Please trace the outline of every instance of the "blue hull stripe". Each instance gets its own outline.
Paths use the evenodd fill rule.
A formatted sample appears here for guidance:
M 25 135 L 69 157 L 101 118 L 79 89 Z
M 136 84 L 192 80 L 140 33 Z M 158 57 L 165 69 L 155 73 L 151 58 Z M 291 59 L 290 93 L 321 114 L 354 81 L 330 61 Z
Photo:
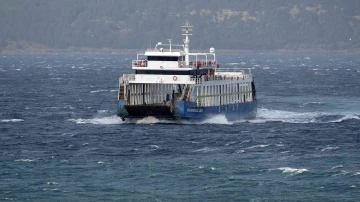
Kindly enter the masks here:
M 236 120 L 244 118 L 250 118 L 256 116 L 256 107 L 257 103 L 256 100 L 252 102 L 238 103 L 218 106 L 196 107 L 196 103 L 187 101 L 175 101 L 175 108 L 173 113 L 173 117 L 168 118 L 183 119 L 193 119 L 200 120 L 208 118 L 213 116 L 222 114 L 225 115 L 228 120 Z M 118 104 L 118 108 L 117 112 L 118 116 L 131 118 L 132 116 L 126 111 L 125 106 L 125 100 L 119 100 Z

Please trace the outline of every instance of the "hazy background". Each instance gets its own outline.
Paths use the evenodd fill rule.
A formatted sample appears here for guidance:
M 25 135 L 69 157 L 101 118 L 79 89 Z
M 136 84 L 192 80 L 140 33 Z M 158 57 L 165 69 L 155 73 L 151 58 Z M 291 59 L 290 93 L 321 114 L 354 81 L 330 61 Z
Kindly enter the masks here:
M 185 20 L 189 20 L 195 27 L 191 43 L 192 48 L 205 49 L 213 46 L 219 49 L 242 50 L 277 50 L 281 49 L 296 50 L 352 50 L 360 47 L 360 0 L 273 0 L 205 0 L 201 1 L 183 0 L 51 0 L 0 0 L 0 52 L 28 52 L 45 49 L 65 49 L 70 50 L 103 49 L 135 49 L 146 48 L 158 42 L 170 38 L 175 42 L 181 42 L 180 27 Z

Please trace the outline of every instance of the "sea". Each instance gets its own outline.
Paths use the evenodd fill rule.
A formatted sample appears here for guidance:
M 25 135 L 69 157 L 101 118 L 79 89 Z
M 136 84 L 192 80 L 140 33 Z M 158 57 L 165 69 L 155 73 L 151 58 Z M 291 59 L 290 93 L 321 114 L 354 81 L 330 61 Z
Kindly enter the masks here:
M 220 115 L 199 122 L 161 120 L 151 117 L 123 122 L 116 114 L 119 77 L 124 73 L 131 73 L 131 62 L 136 56 L 129 54 L 92 54 L 0 55 L 0 201 L 204 201 L 247 201 L 251 202 L 274 201 L 360 201 L 360 56 L 356 54 L 327 54 L 223 53 L 216 56 L 221 68 L 230 67 L 251 68 L 256 84 L 258 102 L 257 117 L 252 119 L 231 121 Z

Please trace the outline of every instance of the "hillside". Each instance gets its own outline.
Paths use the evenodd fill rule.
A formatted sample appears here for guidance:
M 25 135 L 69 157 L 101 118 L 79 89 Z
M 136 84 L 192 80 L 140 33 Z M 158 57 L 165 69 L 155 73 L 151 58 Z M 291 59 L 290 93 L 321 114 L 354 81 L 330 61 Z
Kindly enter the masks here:
M 356 0 L 243 0 L 204 0 L 200 1 L 182 0 L 84 0 L 1 0 L 0 5 L 0 50 L 72 49 L 90 48 L 99 49 L 103 48 L 118 49 L 134 49 L 145 48 L 159 41 L 170 38 L 175 42 L 181 42 L 180 27 L 185 20 L 189 20 L 195 27 L 191 43 L 192 47 L 202 49 L 212 46 L 218 49 L 250 50 L 303 49 L 311 49 L 336 50 L 360 48 L 360 1 Z

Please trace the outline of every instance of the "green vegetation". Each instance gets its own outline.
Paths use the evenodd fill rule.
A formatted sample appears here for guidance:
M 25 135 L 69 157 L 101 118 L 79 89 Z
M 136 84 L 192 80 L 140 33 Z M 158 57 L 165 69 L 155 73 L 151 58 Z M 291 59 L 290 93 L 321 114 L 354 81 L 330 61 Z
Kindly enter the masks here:
M 185 20 L 189 20 L 195 27 L 193 39 L 191 44 L 193 48 L 208 48 L 212 46 L 218 49 L 267 50 L 280 49 L 323 49 L 330 50 L 360 48 L 360 1 L 356 0 L 291 0 L 261 0 L 257 1 L 251 0 L 238 1 L 234 0 L 209 0 L 205 1 L 177 0 L 172 1 L 164 0 L 120 0 L 0 0 L 0 49 L 8 48 L 12 43 L 17 48 L 29 48 L 35 45 L 43 47 L 62 49 L 71 48 L 101 48 L 130 49 L 147 48 L 150 43 L 154 44 L 160 40 L 171 38 L 176 42 L 181 42 L 180 27 Z

